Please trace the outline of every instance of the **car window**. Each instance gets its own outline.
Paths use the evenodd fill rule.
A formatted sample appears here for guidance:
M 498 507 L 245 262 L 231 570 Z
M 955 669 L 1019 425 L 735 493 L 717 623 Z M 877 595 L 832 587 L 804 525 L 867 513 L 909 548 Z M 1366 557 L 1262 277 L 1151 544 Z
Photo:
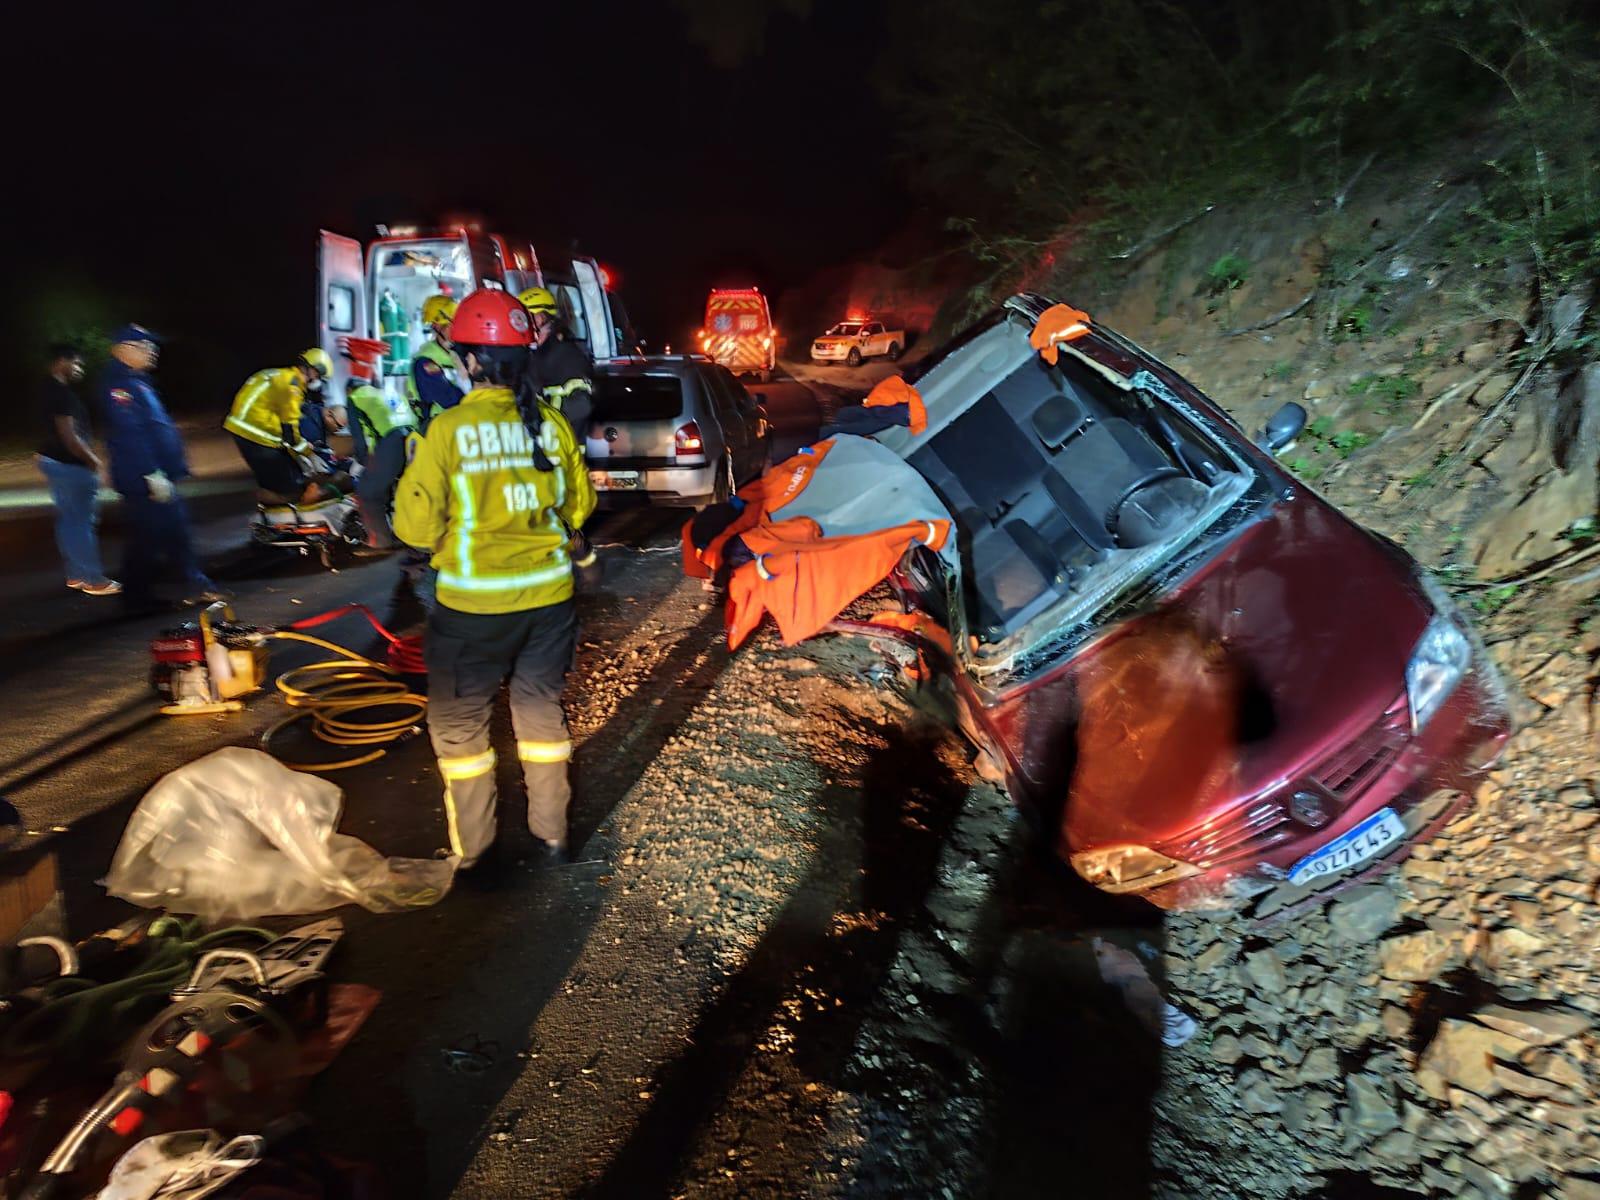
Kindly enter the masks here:
M 682 383 L 676 376 L 638 375 L 602 376 L 596 380 L 592 418 L 598 421 L 671 420 L 679 416 L 683 408 Z
M 709 372 L 707 391 L 711 396 L 716 414 L 720 422 L 727 424 L 736 420 L 738 409 L 733 392 L 738 386 L 731 375 L 725 368 L 718 367 Z
M 865 332 L 870 336 L 883 333 L 883 326 L 879 323 L 873 323 L 866 326 Z

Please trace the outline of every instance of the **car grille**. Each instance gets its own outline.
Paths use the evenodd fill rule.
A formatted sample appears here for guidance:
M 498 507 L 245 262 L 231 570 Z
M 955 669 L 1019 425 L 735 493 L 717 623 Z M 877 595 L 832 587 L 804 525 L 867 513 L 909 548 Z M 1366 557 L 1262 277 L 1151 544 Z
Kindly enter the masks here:
M 1285 804 L 1296 788 L 1292 785 L 1282 791 L 1284 803 L 1275 798 L 1259 800 L 1192 831 L 1161 850 L 1164 854 L 1205 869 L 1238 858 L 1259 856 L 1275 846 L 1300 835 L 1301 831 L 1292 823 Z M 1309 778 L 1337 801 L 1340 810 L 1361 797 L 1399 757 L 1409 735 L 1409 708 L 1403 693 L 1371 727 L 1308 771 Z
M 1181 861 L 1207 868 L 1227 860 L 1248 855 L 1257 855 L 1295 835 L 1287 826 L 1288 818 L 1282 805 L 1274 800 L 1264 800 L 1228 814 L 1190 834 L 1181 842 L 1163 852 Z
M 1330 794 L 1347 803 L 1359 798 L 1399 757 L 1409 736 L 1409 711 L 1407 697 L 1403 694 L 1385 710 L 1381 718 L 1360 735 L 1324 760 L 1309 772 L 1311 778 Z

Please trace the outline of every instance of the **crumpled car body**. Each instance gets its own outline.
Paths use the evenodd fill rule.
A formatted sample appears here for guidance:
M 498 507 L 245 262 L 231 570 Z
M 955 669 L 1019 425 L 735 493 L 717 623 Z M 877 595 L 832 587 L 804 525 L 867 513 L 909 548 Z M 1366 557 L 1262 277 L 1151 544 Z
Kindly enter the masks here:
M 1140 895 L 1167 908 L 1230 906 L 1277 888 L 1281 905 L 1313 897 L 1400 857 L 1462 810 L 1467 792 L 1498 755 L 1510 729 L 1504 690 L 1464 614 L 1401 548 L 1354 523 L 1286 472 L 1213 402 L 1155 358 L 1100 325 L 1063 346 L 1053 367 L 1028 345 L 1028 334 L 1051 301 L 1021 294 L 908 372 L 928 410 L 926 430 L 889 429 L 877 437 L 925 476 L 955 518 L 959 565 L 917 549 L 891 577 L 904 603 L 948 629 L 960 724 L 993 772 L 1079 874 L 1107 891 Z

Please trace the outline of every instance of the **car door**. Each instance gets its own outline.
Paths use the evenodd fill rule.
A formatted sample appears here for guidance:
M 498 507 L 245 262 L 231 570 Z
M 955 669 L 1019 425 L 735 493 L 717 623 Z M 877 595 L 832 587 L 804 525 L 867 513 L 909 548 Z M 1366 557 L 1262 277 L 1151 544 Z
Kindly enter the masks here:
M 736 480 L 746 478 L 750 454 L 750 433 L 739 403 L 739 396 L 744 389 L 726 368 L 718 366 L 711 369 L 708 390 L 712 397 L 718 424 L 722 430 L 724 443 L 732 458 Z
M 617 356 L 616 338 L 599 265 L 594 259 L 573 257 L 572 270 L 584 308 L 589 334 L 589 350 L 592 359 L 597 362 Z
M 882 355 L 886 349 L 883 336 L 884 330 L 882 323 L 873 322 L 866 325 L 862 349 L 863 357 Z
M 340 339 L 369 337 L 369 311 L 366 294 L 364 253 L 361 244 L 353 239 L 323 230 L 319 232 L 318 277 L 317 343 L 331 358 L 334 370 L 329 395 L 345 397 L 349 376 L 349 361 L 341 352 Z

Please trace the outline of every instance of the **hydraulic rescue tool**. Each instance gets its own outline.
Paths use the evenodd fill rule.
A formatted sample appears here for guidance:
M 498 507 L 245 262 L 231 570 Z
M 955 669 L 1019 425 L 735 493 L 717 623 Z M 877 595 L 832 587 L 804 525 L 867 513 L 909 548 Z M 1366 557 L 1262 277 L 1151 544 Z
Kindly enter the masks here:
M 240 1057 L 251 1047 L 265 1047 L 275 1053 L 293 1051 L 301 1035 L 323 1025 L 327 1014 L 326 964 L 345 932 L 339 918 L 324 918 L 288 932 L 256 950 L 220 946 L 201 953 L 186 981 L 169 993 L 171 1003 L 139 1031 L 111 1087 L 84 1113 L 46 1159 L 22 1196 L 22 1200 L 46 1200 L 60 1194 L 74 1172 L 89 1161 L 94 1144 L 105 1132 L 131 1140 L 153 1112 L 182 1102 L 206 1067 L 218 1068 L 214 1077 L 231 1085 L 249 1074 Z
M 302 718 L 310 718 L 313 736 L 332 745 L 373 748 L 352 758 L 331 763 L 287 764 L 297 769 L 330 770 L 365 764 L 383 756 L 387 744 L 415 735 L 427 710 L 426 697 L 410 687 L 403 677 L 425 674 L 420 636 L 402 637 L 389 632 L 365 605 L 352 604 L 278 628 L 237 624 L 231 606 L 221 601 L 203 610 L 198 621 L 161 632 L 152 642 L 152 687 L 165 702 L 160 711 L 171 716 L 239 711 L 244 697 L 261 689 L 267 677 L 268 642 L 275 640 L 307 643 L 339 656 L 293 668 L 277 677 L 276 687 L 294 713 L 270 727 L 260 740 L 264 751 L 278 732 Z M 388 644 L 387 663 L 381 663 L 304 631 L 359 611 Z M 377 709 L 392 709 L 388 715 L 371 713 Z

